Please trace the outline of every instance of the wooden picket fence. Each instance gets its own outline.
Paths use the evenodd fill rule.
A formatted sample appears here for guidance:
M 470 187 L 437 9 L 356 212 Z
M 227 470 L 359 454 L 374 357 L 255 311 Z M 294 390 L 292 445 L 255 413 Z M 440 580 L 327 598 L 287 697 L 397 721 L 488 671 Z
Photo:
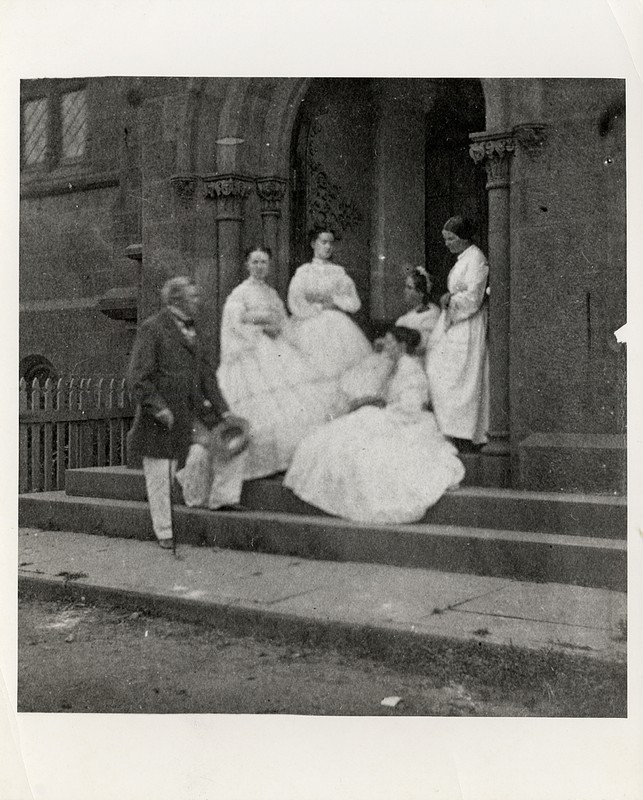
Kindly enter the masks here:
M 126 437 L 134 415 L 134 407 L 123 379 L 87 378 L 71 378 L 55 381 L 47 379 L 42 386 L 36 378 L 29 387 L 24 379 L 20 380 L 19 412 L 19 493 L 60 490 L 65 488 L 65 472 L 68 468 L 124 465 L 127 461 Z

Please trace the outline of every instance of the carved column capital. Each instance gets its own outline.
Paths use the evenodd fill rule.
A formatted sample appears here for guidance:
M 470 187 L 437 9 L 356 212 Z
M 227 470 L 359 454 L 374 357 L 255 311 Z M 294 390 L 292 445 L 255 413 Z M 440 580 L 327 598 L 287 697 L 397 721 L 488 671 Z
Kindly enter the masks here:
M 487 189 L 501 188 L 509 186 L 510 164 L 510 158 L 516 147 L 516 143 L 511 133 L 504 132 L 496 133 L 482 132 L 470 134 L 471 143 L 469 149 L 470 155 L 476 163 L 483 163 L 487 172 Z
M 281 213 L 281 204 L 285 195 L 286 187 L 286 180 L 275 176 L 256 178 L 257 193 L 261 202 L 261 215 L 271 215 L 279 217 Z
M 189 205 L 194 197 L 198 180 L 197 176 L 172 176 L 171 181 L 175 198 L 183 205 Z
M 543 123 L 524 123 L 514 127 L 512 133 L 514 139 L 521 149 L 525 151 L 529 157 L 533 158 L 539 155 L 546 143 L 548 134 L 548 126 Z
M 254 182 L 248 177 L 236 174 L 218 174 L 204 178 L 205 192 L 205 197 L 216 199 L 217 203 L 217 219 L 222 220 L 228 219 L 233 220 L 242 220 L 242 214 L 243 202 L 251 190 Z

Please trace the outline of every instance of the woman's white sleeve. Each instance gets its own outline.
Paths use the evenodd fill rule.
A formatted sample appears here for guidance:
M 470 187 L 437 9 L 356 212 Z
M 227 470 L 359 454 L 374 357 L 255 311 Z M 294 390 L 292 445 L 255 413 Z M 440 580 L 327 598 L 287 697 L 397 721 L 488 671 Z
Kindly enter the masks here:
M 463 278 L 457 288 L 458 290 L 452 293 L 449 302 L 449 319 L 451 323 L 459 322 L 468 318 L 478 311 L 484 301 L 489 269 L 487 261 L 479 255 L 468 267 Z
M 288 307 L 292 315 L 296 318 L 308 318 L 317 315 L 321 308 L 320 304 L 308 302 L 306 298 L 306 290 L 309 288 L 307 279 L 299 267 L 289 284 L 288 295 Z
M 337 279 L 333 287 L 332 300 L 335 306 L 341 310 L 350 313 L 356 313 L 361 307 L 361 302 L 356 289 L 354 282 L 349 276 L 344 274 Z
M 288 319 L 288 315 L 283 301 L 275 289 L 274 291 L 273 289 L 272 306 L 277 316 L 279 321 L 283 324 Z
M 221 358 L 222 362 L 233 360 L 242 352 L 252 348 L 255 343 L 259 329 L 254 324 L 244 321 L 246 309 L 242 299 L 231 294 L 225 302 L 222 316 L 221 333 Z
M 425 351 L 429 346 L 430 339 L 440 317 L 440 309 L 436 306 L 432 306 L 424 319 L 420 328 L 421 342 L 421 346 Z
M 393 415 L 397 421 L 404 423 L 408 423 L 416 421 L 419 414 L 423 411 L 424 407 L 428 400 L 428 384 L 425 380 L 418 379 L 414 380 L 409 380 L 395 395 L 387 406 L 387 411 Z

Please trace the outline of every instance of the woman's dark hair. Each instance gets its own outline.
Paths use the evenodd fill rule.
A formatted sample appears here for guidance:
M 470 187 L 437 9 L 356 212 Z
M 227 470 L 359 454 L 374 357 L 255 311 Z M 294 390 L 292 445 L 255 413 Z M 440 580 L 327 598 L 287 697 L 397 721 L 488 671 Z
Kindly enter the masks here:
M 421 339 L 420 333 L 416 330 L 402 326 L 393 325 L 388 328 L 387 332 L 390 332 L 396 340 L 405 346 L 407 354 L 412 355 L 418 347 L 420 345 Z
M 443 225 L 443 230 L 449 231 L 463 240 L 467 241 L 471 241 L 475 233 L 475 227 L 473 223 L 469 218 L 457 215 L 459 216 L 451 216 Z
M 331 228 L 327 226 L 315 225 L 308 231 L 307 240 L 311 244 L 317 240 L 320 235 L 324 233 L 331 233 L 336 241 L 340 238 L 336 232 Z
M 257 244 L 259 245 L 254 245 L 246 249 L 244 255 L 244 264 L 253 252 L 262 252 L 266 254 L 272 260 L 272 252 L 270 248 L 261 244 Z
M 418 293 L 422 295 L 422 300 L 424 305 L 428 304 L 430 300 L 431 290 L 433 282 L 431 275 L 426 272 L 423 267 L 414 267 L 410 273 L 414 288 Z

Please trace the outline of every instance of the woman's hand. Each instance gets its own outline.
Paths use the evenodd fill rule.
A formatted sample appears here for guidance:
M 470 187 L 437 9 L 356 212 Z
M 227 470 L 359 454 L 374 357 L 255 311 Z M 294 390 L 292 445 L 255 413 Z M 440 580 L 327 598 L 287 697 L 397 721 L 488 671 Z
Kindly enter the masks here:
M 281 331 L 281 326 L 276 321 L 263 324 L 262 328 L 264 333 L 270 337 L 275 338 L 280 335 Z
M 379 408 L 384 408 L 386 404 L 385 400 L 379 396 L 369 396 L 356 399 L 350 403 L 348 413 L 351 413 L 365 406 L 373 406 Z
M 310 303 L 316 303 L 321 304 L 325 306 L 329 303 L 333 304 L 327 293 L 321 292 L 311 292 L 313 291 L 305 293 L 305 299 Z

